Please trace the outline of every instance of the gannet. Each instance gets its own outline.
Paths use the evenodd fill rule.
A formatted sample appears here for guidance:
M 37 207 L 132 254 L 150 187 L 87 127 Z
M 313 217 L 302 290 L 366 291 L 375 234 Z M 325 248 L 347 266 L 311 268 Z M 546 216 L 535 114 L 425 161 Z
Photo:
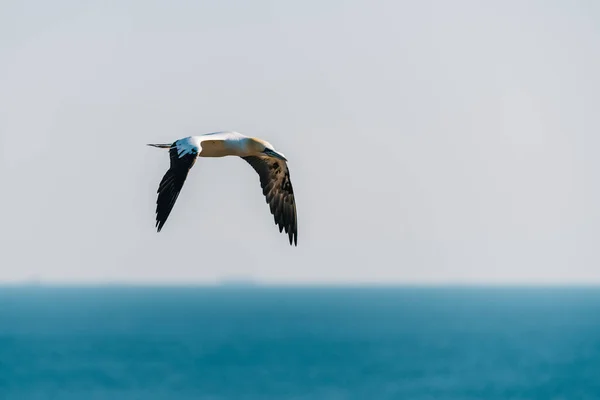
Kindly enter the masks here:
M 274 220 L 281 233 L 284 229 L 288 236 L 290 245 L 297 245 L 297 221 L 295 200 L 286 158 L 282 153 L 276 151 L 270 143 L 259 138 L 249 137 L 233 131 L 222 131 L 196 136 L 190 136 L 177 140 L 171 144 L 147 144 L 153 147 L 169 149 L 170 157 L 170 167 L 159 184 L 156 212 L 156 226 L 158 233 L 162 229 L 177 199 L 190 170 L 198 157 L 215 157 L 236 156 L 240 157 L 250 164 L 259 175 L 260 184 Z

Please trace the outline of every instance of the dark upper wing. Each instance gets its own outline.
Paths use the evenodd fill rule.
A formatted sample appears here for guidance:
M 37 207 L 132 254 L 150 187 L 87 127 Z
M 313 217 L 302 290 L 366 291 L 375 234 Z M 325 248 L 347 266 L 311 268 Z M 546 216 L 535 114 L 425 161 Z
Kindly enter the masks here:
M 156 223 L 157 231 L 160 232 L 168 217 L 178 197 L 189 171 L 195 163 L 197 156 L 197 152 L 188 153 L 179 157 L 177 147 L 173 145 L 169 151 L 171 160 L 170 167 L 162 179 L 157 192 L 158 194 L 156 212 Z
M 279 227 L 280 233 L 284 230 L 288 234 L 290 245 L 293 243 L 297 246 L 297 220 L 295 200 L 289 172 L 287 165 L 285 161 L 265 156 L 247 156 L 249 157 L 241 157 L 250 164 L 256 171 L 259 175 L 262 189 L 268 203 L 275 222 Z

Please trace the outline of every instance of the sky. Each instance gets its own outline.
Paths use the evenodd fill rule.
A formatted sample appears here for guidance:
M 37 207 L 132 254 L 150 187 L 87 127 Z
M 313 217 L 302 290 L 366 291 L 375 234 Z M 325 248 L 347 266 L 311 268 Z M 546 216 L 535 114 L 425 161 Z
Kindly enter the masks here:
M 600 112 L 600 3 L 594 0 L 411 1 L 345 0 L 288 2 L 280 1 L 147 1 L 3 0 L 0 4 L 0 210 L 0 282 L 40 282 L 207 283 L 240 276 L 270 283 L 490 284 L 600 284 Z M 154 231 L 156 189 L 169 164 L 168 153 L 145 144 L 171 142 L 181 137 L 229 129 L 267 140 L 287 156 L 298 209 L 298 247 L 291 247 L 275 226 L 260 188 L 258 176 L 242 159 L 201 159 L 196 163 L 162 232 Z

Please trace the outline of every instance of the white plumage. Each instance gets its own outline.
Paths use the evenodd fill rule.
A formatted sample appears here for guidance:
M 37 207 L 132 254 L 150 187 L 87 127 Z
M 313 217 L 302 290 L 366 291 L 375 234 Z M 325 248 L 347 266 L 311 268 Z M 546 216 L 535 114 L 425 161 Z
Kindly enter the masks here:
M 240 157 L 250 164 L 259 175 L 261 186 L 272 215 L 281 232 L 285 231 L 288 236 L 290 244 L 297 245 L 297 220 L 295 199 L 285 156 L 281 153 L 274 150 L 271 144 L 261 139 L 249 137 L 236 132 L 226 131 L 196 136 L 192 136 L 180 139 L 170 144 L 148 144 L 154 147 L 169 149 L 170 155 L 170 167 L 162 179 L 157 191 L 156 226 L 159 233 L 164 225 L 178 197 L 189 172 L 198 157 L 217 157 L 236 156 Z

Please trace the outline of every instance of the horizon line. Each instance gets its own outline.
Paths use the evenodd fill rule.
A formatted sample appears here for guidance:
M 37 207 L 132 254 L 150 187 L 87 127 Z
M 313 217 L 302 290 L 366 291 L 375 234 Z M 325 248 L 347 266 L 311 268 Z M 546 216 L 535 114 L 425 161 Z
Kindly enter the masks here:
M 563 283 L 557 282 L 374 282 L 310 281 L 295 282 L 285 281 L 272 281 L 226 279 L 215 281 L 182 282 L 176 281 L 159 282 L 149 281 L 40 281 L 33 280 L 11 281 L 0 281 L 0 288 L 11 287 L 63 287 L 67 288 L 74 287 L 107 287 L 174 288 L 268 288 L 287 287 L 310 288 L 314 287 L 347 288 L 600 288 L 600 282 L 567 282 Z

